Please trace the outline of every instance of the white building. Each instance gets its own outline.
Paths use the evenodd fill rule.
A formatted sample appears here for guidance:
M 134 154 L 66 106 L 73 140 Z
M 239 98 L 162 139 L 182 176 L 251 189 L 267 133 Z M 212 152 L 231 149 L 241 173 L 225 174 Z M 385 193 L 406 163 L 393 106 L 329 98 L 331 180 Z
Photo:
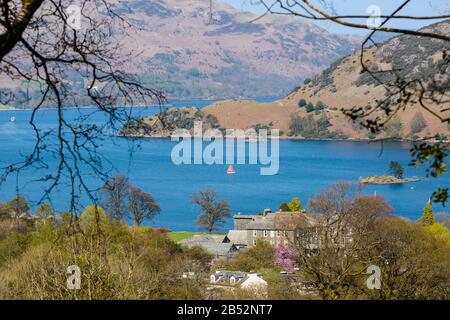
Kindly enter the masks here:
M 267 281 L 264 280 L 260 274 L 256 273 L 250 273 L 235 271 L 227 271 L 219 270 L 210 276 L 210 283 L 216 287 L 233 288 L 239 288 L 260 293 L 267 294 Z

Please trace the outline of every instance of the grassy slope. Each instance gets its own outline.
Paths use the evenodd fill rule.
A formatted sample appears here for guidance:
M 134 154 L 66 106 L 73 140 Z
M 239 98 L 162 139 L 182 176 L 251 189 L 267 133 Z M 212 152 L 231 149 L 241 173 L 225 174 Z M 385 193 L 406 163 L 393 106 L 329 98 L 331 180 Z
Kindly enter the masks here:
M 170 232 L 168 235 L 171 240 L 175 242 L 177 242 L 191 237 L 198 234 L 202 234 L 204 233 L 194 232 L 180 231 L 182 232 Z
M 170 232 L 168 235 L 171 240 L 175 242 L 190 238 L 197 235 L 208 235 L 208 233 L 202 232 L 194 232 L 184 231 L 181 231 L 177 232 Z M 212 235 L 216 235 L 218 234 L 214 234 Z M 225 233 L 223 234 L 224 236 L 225 234 Z M 222 236 L 222 233 L 220 233 L 221 234 Z

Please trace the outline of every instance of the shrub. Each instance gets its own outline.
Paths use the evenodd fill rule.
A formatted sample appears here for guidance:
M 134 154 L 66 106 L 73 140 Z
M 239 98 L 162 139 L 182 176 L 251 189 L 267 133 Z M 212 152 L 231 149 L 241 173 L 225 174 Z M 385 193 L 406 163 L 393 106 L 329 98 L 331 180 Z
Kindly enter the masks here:
M 79 220 L 80 228 L 85 232 L 95 232 L 96 227 L 103 228 L 108 223 L 108 219 L 106 214 L 103 208 L 95 205 L 89 205 L 84 211 L 81 215 Z
M 403 125 L 399 119 L 397 118 L 392 118 L 391 120 L 384 125 L 384 130 L 388 138 L 397 139 L 401 138 L 402 137 Z
M 417 134 L 421 132 L 422 130 L 426 128 L 427 125 L 425 120 L 421 112 L 417 112 L 412 119 L 410 124 L 411 130 L 411 131 L 413 134 Z
M 305 107 L 307 112 L 309 113 L 314 111 L 315 109 L 314 105 L 311 103 L 307 103 Z
M 432 225 L 426 226 L 426 230 L 431 233 L 434 237 L 441 240 L 446 243 L 450 248 L 450 230 L 444 225 L 440 223 L 433 223 Z
M 443 142 L 448 141 L 448 139 L 446 135 L 438 133 L 437 135 L 436 133 L 435 139 L 438 141 Z
M 254 128 L 257 134 L 258 133 L 259 135 L 260 130 L 267 130 L 267 132 L 270 128 L 270 124 L 268 125 L 263 124 L 259 123 L 257 124 L 256 124 Z
M 10 216 L 16 218 L 17 218 L 21 217 L 25 215 L 29 215 L 29 205 L 25 198 L 21 195 L 19 195 L 10 200 L 6 205 L 6 209 Z
M 302 117 L 296 114 L 291 114 L 290 134 L 296 136 L 301 135 L 305 138 L 332 138 L 336 137 L 336 133 L 331 133 L 328 129 L 331 125 L 326 115 L 323 111 L 319 118 L 316 120 L 312 114 L 310 114 L 306 117 Z
M 136 228 L 117 221 L 110 222 L 102 215 L 103 226 L 99 233 L 95 228 L 92 233 L 81 232 L 75 228 L 71 233 L 66 233 L 66 225 L 45 224 L 45 234 L 41 228 L 42 223 L 50 221 L 46 219 L 37 220 L 36 229 L 21 233 L 15 232 L 0 242 L 0 299 L 200 299 L 204 289 L 201 281 L 208 270 L 209 255 L 198 249 L 183 249 L 168 238 L 163 231 L 146 228 Z M 72 265 L 79 266 L 81 273 L 81 290 L 69 290 L 66 285 L 68 275 L 67 268 Z M 90 227 L 100 209 L 90 206 L 79 220 Z M 182 271 L 194 271 L 198 278 L 192 279 L 182 279 Z M 45 237 L 48 231 L 59 236 L 55 237 Z
M 308 104 L 307 103 L 305 99 L 300 99 L 298 103 L 298 106 L 300 107 L 304 107 Z
M 31 238 L 30 234 L 26 233 L 12 232 L 4 239 L 0 241 L 0 268 L 6 263 L 10 263 L 16 258 L 20 256 L 29 246 L 31 242 Z
M 316 104 L 315 109 L 316 111 L 320 111 L 326 108 L 326 106 L 323 102 L 319 101 Z
M 212 128 L 216 128 L 216 129 L 220 127 L 219 121 L 218 121 L 217 117 L 211 114 L 208 114 L 206 117 L 206 123 Z
M 262 240 L 258 240 L 255 246 L 254 246 L 247 251 L 241 252 L 236 256 L 232 259 L 218 264 L 218 267 L 227 269 L 232 270 L 248 272 L 258 270 L 262 268 L 274 268 L 274 248 L 267 242 Z
M 296 136 L 300 134 L 302 132 L 303 128 L 303 118 L 298 115 L 294 113 L 295 114 L 291 114 L 290 125 L 289 130 L 289 134 L 292 135 Z

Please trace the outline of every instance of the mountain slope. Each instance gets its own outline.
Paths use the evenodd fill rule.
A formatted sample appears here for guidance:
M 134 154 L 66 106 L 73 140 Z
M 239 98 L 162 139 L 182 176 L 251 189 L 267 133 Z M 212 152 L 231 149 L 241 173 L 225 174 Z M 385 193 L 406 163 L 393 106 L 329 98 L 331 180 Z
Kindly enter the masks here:
M 254 22 L 256 15 L 238 10 L 219 1 L 214 1 L 210 12 L 208 0 L 135 0 L 127 2 L 114 0 L 110 4 L 116 13 L 124 17 L 137 27 L 130 30 L 130 34 L 120 39 L 120 44 L 124 51 L 133 53 L 126 65 L 117 65 L 126 71 L 137 74 L 141 81 L 151 87 L 162 89 L 169 98 L 180 99 L 209 99 L 255 97 L 284 96 L 302 80 L 324 69 L 334 60 L 351 52 L 357 45 L 358 39 L 350 37 L 333 35 L 311 23 L 290 17 L 284 17 L 268 15 Z M 9 83 L 0 75 L 0 88 L 14 91 L 21 101 L 30 96 L 38 102 L 39 94 L 35 96 L 26 83 Z M 69 73 L 67 81 L 82 89 L 83 79 Z
M 328 106 L 327 110 L 328 116 L 332 124 L 331 130 L 342 132 L 348 136 L 358 138 L 367 137 L 367 131 L 361 130 L 347 119 L 341 116 L 341 109 L 347 110 L 354 107 L 360 107 L 369 112 L 377 105 L 377 101 L 384 100 L 387 95 L 386 89 L 367 72 L 362 72 L 359 51 L 350 55 L 338 60 L 307 84 L 291 92 L 281 103 L 286 106 L 297 106 L 302 99 L 314 104 L 320 101 Z M 450 43 L 435 39 L 406 36 L 398 36 L 377 47 L 372 47 L 364 51 L 364 61 L 371 71 L 378 71 L 395 69 L 398 75 L 405 80 L 422 79 L 426 82 L 441 76 L 438 71 L 442 64 L 444 50 L 450 50 Z M 408 103 L 405 109 L 400 111 L 396 117 L 387 125 L 387 130 L 391 129 L 390 124 L 396 122 L 397 129 L 401 128 L 400 136 L 404 138 L 419 138 L 432 137 L 439 133 L 448 134 L 449 130 L 448 124 L 442 122 L 419 106 L 418 103 Z M 423 29 L 445 34 L 450 33 L 450 22 L 446 21 Z M 394 83 L 396 78 L 393 72 L 376 74 L 385 83 Z M 416 118 L 423 118 L 423 128 L 411 128 L 411 122 Z M 427 107 L 436 111 L 443 107 L 429 101 Z M 372 117 L 381 116 L 380 112 L 375 112 Z M 384 137 L 389 136 L 390 132 L 379 135 Z M 449 70 L 447 66 L 447 80 Z
M 356 46 L 355 39 L 333 35 L 314 25 L 294 18 L 267 16 L 255 22 L 249 23 L 257 17 L 252 14 L 240 11 L 218 1 L 213 2 L 212 17 L 209 8 L 209 1 L 181 0 L 137 0 L 127 4 L 123 4 L 120 10 L 129 15 L 142 29 L 128 45 L 142 51 L 142 61 L 139 65 L 139 69 L 144 79 L 148 82 L 162 87 L 170 97 L 180 98 L 243 97 L 270 96 L 284 95 L 301 80 L 323 69 L 337 58 L 351 52 Z
M 442 122 L 415 104 L 410 104 L 388 123 L 382 131 L 376 136 L 352 122 L 341 110 L 359 107 L 369 110 L 375 106 L 377 100 L 385 97 L 386 89 L 371 78 L 368 73 L 361 73 L 360 53 L 356 52 L 334 62 L 331 66 L 310 80 L 306 80 L 304 85 L 297 88 L 284 98 L 273 103 L 257 103 L 253 101 L 229 100 L 218 102 L 202 110 L 206 115 L 210 115 L 217 119 L 218 126 L 224 128 L 237 128 L 268 127 L 281 129 L 283 137 L 304 138 L 347 138 L 360 139 L 389 137 L 415 139 L 433 137 L 437 134 L 443 134 L 450 138 L 449 125 Z M 436 73 L 443 57 L 443 50 L 450 50 L 450 44 L 442 41 L 408 36 L 399 36 L 389 40 L 379 47 L 371 47 L 365 51 L 364 56 L 371 69 L 380 70 L 397 69 L 399 74 L 409 79 L 417 78 L 426 78 Z M 447 21 L 427 27 L 443 33 L 450 33 L 450 22 Z M 430 108 L 436 110 L 441 106 L 430 104 Z M 387 73 L 384 80 L 394 80 Z M 448 73 L 439 76 L 448 77 Z

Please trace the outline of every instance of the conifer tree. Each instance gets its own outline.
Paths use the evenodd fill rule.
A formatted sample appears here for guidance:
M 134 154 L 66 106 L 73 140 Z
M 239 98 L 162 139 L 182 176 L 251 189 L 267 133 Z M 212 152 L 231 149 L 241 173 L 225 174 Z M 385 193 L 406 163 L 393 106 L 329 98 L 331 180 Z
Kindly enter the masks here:
M 424 225 L 431 225 L 435 223 L 435 221 L 431 204 L 428 202 L 425 207 L 423 211 L 423 214 L 419 221 Z

